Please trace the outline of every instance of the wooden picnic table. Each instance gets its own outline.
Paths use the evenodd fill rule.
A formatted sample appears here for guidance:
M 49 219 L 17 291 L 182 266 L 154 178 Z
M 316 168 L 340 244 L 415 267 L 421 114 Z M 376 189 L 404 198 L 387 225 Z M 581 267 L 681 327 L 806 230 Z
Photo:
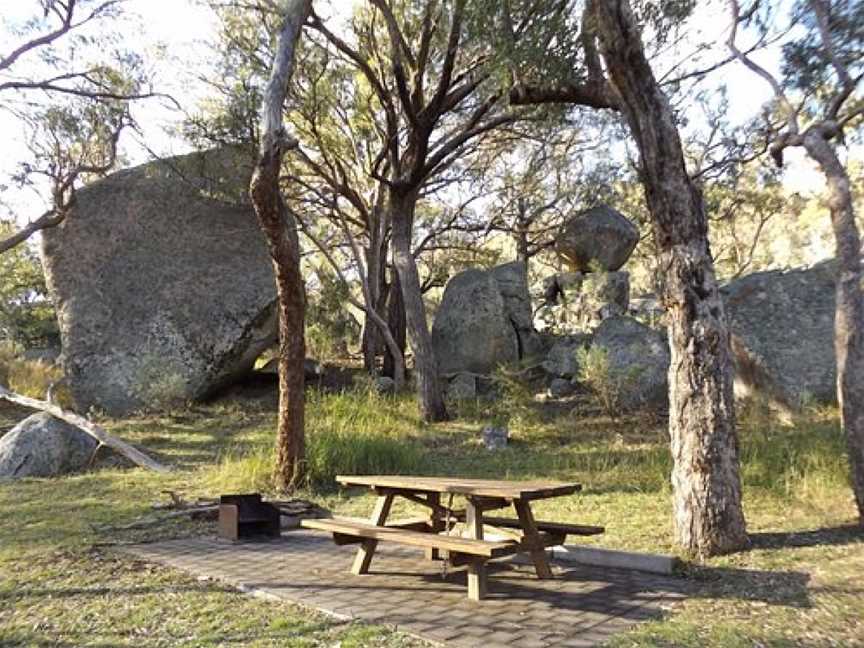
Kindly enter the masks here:
M 539 579 L 551 578 L 552 574 L 545 549 L 562 543 L 567 535 L 591 535 L 604 532 L 602 527 L 535 521 L 530 503 L 536 500 L 570 495 L 582 489 L 579 483 L 544 481 L 512 481 L 435 477 L 377 476 L 337 476 L 337 482 L 347 486 L 366 486 L 379 495 L 369 522 L 335 518 L 302 521 L 304 527 L 332 532 L 337 544 L 360 543 L 351 571 L 358 575 L 367 573 L 379 541 L 391 541 L 424 548 L 427 559 L 447 560 L 450 565 L 467 566 L 469 599 L 480 600 L 485 596 L 487 584 L 486 562 L 491 559 L 523 552 L 529 555 Z M 398 520 L 388 520 L 393 501 L 398 496 L 428 508 L 428 516 Z M 486 516 L 486 512 L 512 506 L 515 510 L 516 518 Z M 484 525 L 492 528 L 505 539 L 484 539 Z M 449 535 L 453 521 L 465 524 L 462 536 Z M 465 509 L 453 509 L 453 496 L 465 497 Z M 447 496 L 447 503 L 442 505 L 442 496 Z

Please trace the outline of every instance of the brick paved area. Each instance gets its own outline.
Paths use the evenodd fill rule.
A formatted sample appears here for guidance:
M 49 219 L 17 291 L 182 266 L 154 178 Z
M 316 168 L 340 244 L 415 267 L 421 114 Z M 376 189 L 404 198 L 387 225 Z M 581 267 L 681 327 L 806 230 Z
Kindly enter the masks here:
M 451 572 L 442 580 L 440 564 L 424 561 L 422 550 L 380 543 L 369 575 L 353 576 L 349 572 L 356 546 L 337 547 L 327 534 L 301 530 L 285 533 L 281 539 L 259 543 L 231 544 L 211 538 L 192 538 L 131 546 L 123 549 L 148 560 L 229 583 L 235 586 L 337 615 L 395 627 L 428 640 L 454 646 L 493 648 L 512 646 L 522 648 L 594 646 L 642 620 L 656 618 L 683 596 L 682 580 L 643 573 L 575 565 L 555 565 L 556 579 L 540 582 L 529 567 L 507 563 L 489 568 L 489 597 L 480 603 L 466 600 L 465 572 Z

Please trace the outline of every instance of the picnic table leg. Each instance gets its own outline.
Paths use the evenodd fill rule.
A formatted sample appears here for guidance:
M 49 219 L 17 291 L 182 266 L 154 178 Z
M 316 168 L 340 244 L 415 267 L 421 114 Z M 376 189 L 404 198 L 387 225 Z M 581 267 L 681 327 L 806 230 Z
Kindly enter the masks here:
M 482 559 L 475 559 L 468 563 L 467 577 L 468 581 L 468 596 L 470 600 L 479 601 L 485 597 L 487 586 L 486 562 Z M 475 539 L 483 539 L 482 510 L 473 499 L 469 497 L 466 506 L 465 535 Z
M 353 574 L 360 575 L 368 573 L 369 567 L 377 546 L 377 540 L 369 538 L 363 540 L 357 551 L 353 565 L 351 570 Z M 370 522 L 377 526 L 384 526 L 392 504 L 393 498 L 393 494 L 386 494 L 378 497 Z
M 440 504 L 440 493 L 429 493 L 427 500 L 431 507 L 429 524 L 431 533 L 437 534 L 444 530 L 444 523 L 441 517 L 439 508 Z M 436 548 L 425 548 L 425 557 L 429 560 L 441 560 L 440 550 Z
M 553 577 L 545 550 L 542 545 L 533 515 L 529 502 L 515 499 L 513 503 L 520 521 L 523 533 L 523 544 L 530 549 L 528 552 L 535 568 L 538 578 L 543 579 L 548 579 Z

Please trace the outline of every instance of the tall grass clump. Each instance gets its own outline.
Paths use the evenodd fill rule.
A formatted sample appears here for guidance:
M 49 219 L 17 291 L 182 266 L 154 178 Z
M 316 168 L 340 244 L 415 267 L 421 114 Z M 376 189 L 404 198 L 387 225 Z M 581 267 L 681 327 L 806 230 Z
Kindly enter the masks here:
M 72 402 L 68 389 L 64 385 L 59 384 L 63 377 L 62 369 L 55 365 L 37 361 L 24 360 L 17 356 L 11 344 L 0 344 L 0 383 L 14 392 L 37 399 L 45 399 L 48 389 L 53 385 L 57 386 L 52 397 L 62 406 L 70 407 Z
M 821 417 L 815 412 L 799 418 L 792 427 L 764 422 L 748 425 L 748 421 L 744 421 L 740 435 L 741 449 L 742 481 L 746 487 L 763 490 L 781 498 L 802 498 L 826 496 L 835 491 L 848 489 L 848 467 L 845 442 L 836 416 Z
M 307 394 L 306 461 L 304 482 L 296 486 L 313 490 L 326 490 L 334 487 L 336 474 L 412 474 L 424 471 L 424 455 L 415 436 L 419 422 L 414 399 L 383 396 L 363 387 L 336 394 L 328 394 L 312 391 Z M 224 455 L 215 468 L 209 470 L 205 480 L 209 488 L 223 492 L 244 490 L 271 491 L 274 456 L 275 421 L 273 432 L 256 434 L 256 441 L 249 451 L 230 450 Z

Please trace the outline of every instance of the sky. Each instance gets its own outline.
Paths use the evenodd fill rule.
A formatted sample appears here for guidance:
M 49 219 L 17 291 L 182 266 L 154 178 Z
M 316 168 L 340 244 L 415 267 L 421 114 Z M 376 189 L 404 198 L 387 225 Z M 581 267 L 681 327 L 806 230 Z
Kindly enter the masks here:
M 194 77 L 205 43 L 215 38 L 217 23 L 211 11 L 194 0 L 127 0 L 125 6 L 133 21 L 124 25 L 106 24 L 127 31 L 122 36 L 124 46 L 142 54 L 153 67 L 159 90 L 169 93 L 190 108 L 205 94 L 207 88 Z M 135 105 L 133 114 L 144 134 L 143 138 L 127 132 L 121 142 L 121 151 L 130 164 L 137 164 L 150 159 L 152 151 L 160 155 L 175 154 L 187 151 L 188 145 L 168 133 L 183 117 L 164 102 L 149 100 Z M 733 122 L 742 121 L 758 112 L 763 103 L 770 98 L 770 89 L 766 83 L 735 63 L 713 74 L 715 82 L 726 81 L 729 87 L 730 117 Z M 14 117 L 0 109 L 0 140 L 3 144 L 0 156 L 0 184 L 27 155 L 20 125 Z M 0 196 L 6 204 L 6 210 L 0 205 L 0 219 L 12 216 L 20 223 L 36 217 L 44 211 L 46 204 L 41 192 L 11 187 Z M 8 32 L 10 28 L 33 16 L 36 0 L 0 0 L 0 53 L 8 52 L 18 40 Z M 725 40 L 728 18 L 725 14 L 725 2 L 707 4 L 698 22 L 691 27 L 693 42 L 706 41 L 720 44 Z M 786 183 L 801 192 L 812 192 L 821 188 L 821 178 L 798 150 L 787 156 Z M 778 51 L 761 52 L 755 58 L 771 69 L 776 69 L 779 58 Z M 333 10 L 337 15 L 349 11 L 354 0 L 333 0 Z

